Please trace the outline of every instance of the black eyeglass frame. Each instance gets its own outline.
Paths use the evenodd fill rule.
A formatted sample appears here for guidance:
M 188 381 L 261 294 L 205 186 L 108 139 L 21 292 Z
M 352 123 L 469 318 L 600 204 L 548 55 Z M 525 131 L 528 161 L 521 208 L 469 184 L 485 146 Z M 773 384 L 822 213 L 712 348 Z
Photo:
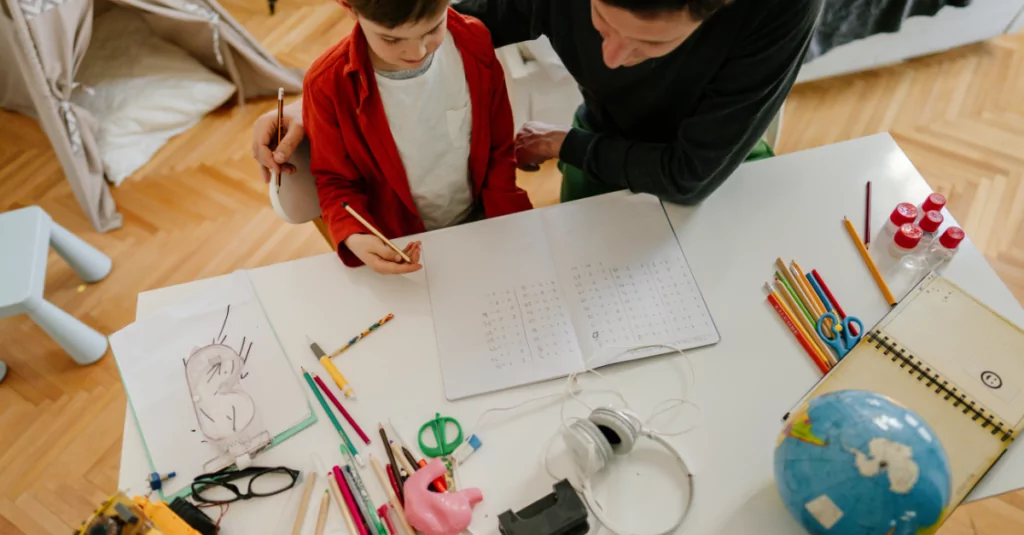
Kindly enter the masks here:
M 284 466 L 272 467 L 259 467 L 253 466 L 242 470 L 217 472 L 199 475 L 193 481 L 191 485 L 191 495 L 193 499 L 199 502 L 219 505 L 236 502 L 258 497 L 267 497 L 282 493 L 294 487 L 301 472 Z M 291 483 L 282 488 L 268 493 L 253 493 L 251 486 L 253 481 L 259 476 L 276 472 L 286 474 L 291 477 Z M 215 486 L 224 488 L 234 493 L 236 498 L 227 500 L 214 500 L 204 499 L 201 495 L 204 489 Z M 230 482 L 249 477 L 246 492 L 242 493 L 238 486 Z

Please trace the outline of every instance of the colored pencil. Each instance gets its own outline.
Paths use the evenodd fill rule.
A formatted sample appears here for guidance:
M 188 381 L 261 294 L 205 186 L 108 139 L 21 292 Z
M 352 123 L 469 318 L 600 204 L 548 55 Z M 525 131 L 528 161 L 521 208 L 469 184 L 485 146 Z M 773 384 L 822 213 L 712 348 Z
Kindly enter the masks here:
M 766 297 L 769 302 L 777 312 L 791 332 L 823 374 L 827 374 L 829 370 L 828 366 L 822 359 L 820 355 L 812 345 L 796 326 L 793 319 L 787 312 L 776 296 L 777 295 L 774 291 Z
M 791 295 L 783 293 L 781 281 L 775 285 L 776 295 L 776 299 L 780 295 L 783 297 L 783 301 L 787 304 L 792 314 L 798 321 L 798 327 L 802 328 L 806 337 L 815 344 L 819 351 L 821 358 L 830 364 L 835 362 L 831 352 L 817 333 L 816 327 L 816 323 L 812 323 L 805 317 L 798 314 L 796 303 Z
M 380 423 L 378 430 L 388 458 L 390 466 L 396 475 L 396 479 L 398 477 L 399 467 L 393 451 L 390 446 L 390 442 L 383 427 Z M 400 485 L 397 493 L 400 500 L 404 503 L 404 493 Z
M 824 280 L 816 270 L 812 270 L 811 274 L 822 291 L 827 298 L 837 314 L 841 319 L 845 319 L 846 315 L 838 301 L 831 292 Z M 855 325 L 850 324 L 851 334 L 857 334 Z
M 308 478 L 304 487 L 300 504 L 298 508 L 296 518 L 294 524 L 293 523 L 292 535 L 299 535 L 306 515 L 311 493 L 315 484 L 316 476 L 316 472 L 308 472 Z
M 395 490 L 397 495 L 400 486 L 394 472 L 393 468 L 389 465 L 385 467 L 388 475 L 390 484 Z
M 390 313 L 382 318 L 353 338 L 343 346 L 329 355 L 332 358 L 337 356 L 348 349 L 357 342 L 378 328 L 394 318 L 394 314 Z
M 303 374 L 310 388 L 321 405 L 335 429 L 344 441 L 343 447 L 347 447 L 353 457 L 359 456 L 357 451 L 340 424 L 314 382 L 308 371 L 303 368 L 301 368 Z
M 347 504 L 338 482 L 332 473 L 328 472 L 326 475 L 332 495 L 340 512 L 348 530 L 349 535 L 365 535 L 365 533 L 359 531 L 356 526 L 352 516 L 352 513 Z
M 388 535 L 384 530 L 383 526 L 375 515 L 375 508 L 368 492 L 358 472 L 349 465 L 340 468 L 341 473 L 352 490 L 360 510 L 364 515 L 364 520 L 367 522 L 369 529 L 379 535 Z M 339 470 L 336 465 L 335 470 Z
M 782 292 L 792 297 L 798 306 L 798 310 L 795 312 L 800 312 L 810 321 L 815 321 L 810 312 L 802 302 L 785 277 L 777 270 L 775 273 L 776 280 L 780 281 L 784 287 L 785 292 Z
M 404 252 L 388 239 L 378 230 L 366 220 L 347 203 L 343 202 L 342 205 L 350 214 L 372 233 L 392 249 L 407 263 L 412 263 L 412 261 Z
M 369 438 L 355 421 L 349 413 L 329 389 L 325 383 L 314 373 L 313 375 L 315 382 L 316 382 L 346 420 L 353 428 L 362 440 L 368 445 L 371 443 Z
M 816 318 L 823 316 L 827 311 L 822 303 L 818 299 L 813 290 L 804 277 L 804 273 L 795 262 L 790 267 L 790 271 L 793 276 L 794 280 L 800 288 L 810 305 L 809 308 L 813 309 Z
M 329 494 L 326 489 L 325 491 L 320 505 L 318 518 L 315 531 L 315 535 L 322 535 L 326 522 L 329 505 Z
M 354 397 L 355 393 L 353 388 L 349 384 L 346 378 L 340 372 L 334 364 L 330 356 L 326 355 L 319 345 L 310 339 L 307 334 L 306 339 L 311 350 L 324 368 L 332 378 L 343 394 L 347 398 Z
M 410 476 L 416 471 L 415 469 L 402 454 L 400 448 L 397 444 L 393 443 L 390 445 L 401 467 L 407 475 L 403 476 L 406 477 Z
M 416 466 L 421 468 L 427 465 L 427 463 L 423 458 L 413 461 L 414 457 L 409 448 L 408 444 L 404 439 L 401 434 L 393 423 L 389 418 L 389 424 L 392 429 L 394 437 L 396 438 L 407 458 Z M 436 491 L 442 493 L 447 492 L 447 487 L 444 476 L 440 476 L 432 482 L 432 485 Z
M 834 312 L 834 307 L 816 280 L 811 273 L 806 273 L 805 278 L 827 311 Z
M 897 302 L 887 285 L 874 262 L 871 258 L 865 246 L 860 239 L 853 225 L 848 218 L 844 217 L 844 223 L 850 237 L 854 242 L 864 262 L 867 266 L 878 287 L 886 301 L 891 306 L 895 306 Z
M 333 478 L 340 491 L 344 498 L 349 514 L 349 518 L 353 520 L 356 531 L 350 529 L 351 535 L 356 535 L 357 530 L 359 535 L 369 535 L 368 529 L 362 520 L 360 511 L 352 490 L 350 489 L 339 468 L 336 465 L 333 470 Z
M 389 501 L 398 514 L 399 522 L 407 533 L 415 533 L 406 518 L 402 504 L 395 493 L 390 486 L 386 477 L 383 469 L 378 459 L 371 454 L 369 458 L 374 471 L 381 485 L 385 490 Z
M 867 181 L 866 186 L 865 211 L 864 238 L 864 243 L 865 247 L 869 246 L 871 237 L 870 223 L 871 215 L 871 181 Z

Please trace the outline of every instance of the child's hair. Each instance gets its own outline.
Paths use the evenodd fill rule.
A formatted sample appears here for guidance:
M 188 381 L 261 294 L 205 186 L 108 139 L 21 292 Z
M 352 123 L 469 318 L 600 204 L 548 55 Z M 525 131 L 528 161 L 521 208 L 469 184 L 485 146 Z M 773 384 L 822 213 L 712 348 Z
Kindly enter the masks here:
M 450 0 L 344 0 L 359 16 L 388 28 L 394 28 L 409 23 L 415 23 L 438 15 L 448 7 Z

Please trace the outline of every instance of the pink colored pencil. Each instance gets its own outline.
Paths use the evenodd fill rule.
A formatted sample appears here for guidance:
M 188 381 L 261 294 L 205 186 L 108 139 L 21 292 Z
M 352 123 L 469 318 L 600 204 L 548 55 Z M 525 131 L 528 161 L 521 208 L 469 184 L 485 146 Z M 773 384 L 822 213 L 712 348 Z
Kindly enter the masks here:
M 338 483 L 340 489 L 346 504 L 354 520 L 354 523 L 360 535 L 369 535 L 368 531 L 362 520 L 362 516 L 356 503 L 352 493 L 340 472 L 340 468 L 336 466 L 333 469 L 333 475 Z
M 364 442 L 368 445 L 370 444 L 370 439 L 341 404 L 334 394 L 329 389 L 323 381 L 315 374 L 313 374 L 314 380 L 328 397 L 346 420 L 349 423 Z

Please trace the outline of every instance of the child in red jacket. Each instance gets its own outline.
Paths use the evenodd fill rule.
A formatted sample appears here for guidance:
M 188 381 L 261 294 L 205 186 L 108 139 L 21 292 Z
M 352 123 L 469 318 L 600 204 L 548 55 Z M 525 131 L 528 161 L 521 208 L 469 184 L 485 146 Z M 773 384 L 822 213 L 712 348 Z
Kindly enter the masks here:
M 502 69 L 497 59 L 487 30 L 479 20 L 460 15 L 448 7 L 448 0 L 345 0 L 342 4 L 358 22 L 350 34 L 313 63 L 304 80 L 303 119 L 311 145 L 311 169 L 316 178 L 322 216 L 336 244 L 340 258 L 350 267 L 364 263 L 381 273 L 406 273 L 419 269 L 419 242 L 410 243 L 405 251 L 414 262 L 406 263 L 343 208 L 345 202 L 390 239 L 486 217 L 494 217 L 532 208 L 527 195 L 515 185 L 513 121 Z

